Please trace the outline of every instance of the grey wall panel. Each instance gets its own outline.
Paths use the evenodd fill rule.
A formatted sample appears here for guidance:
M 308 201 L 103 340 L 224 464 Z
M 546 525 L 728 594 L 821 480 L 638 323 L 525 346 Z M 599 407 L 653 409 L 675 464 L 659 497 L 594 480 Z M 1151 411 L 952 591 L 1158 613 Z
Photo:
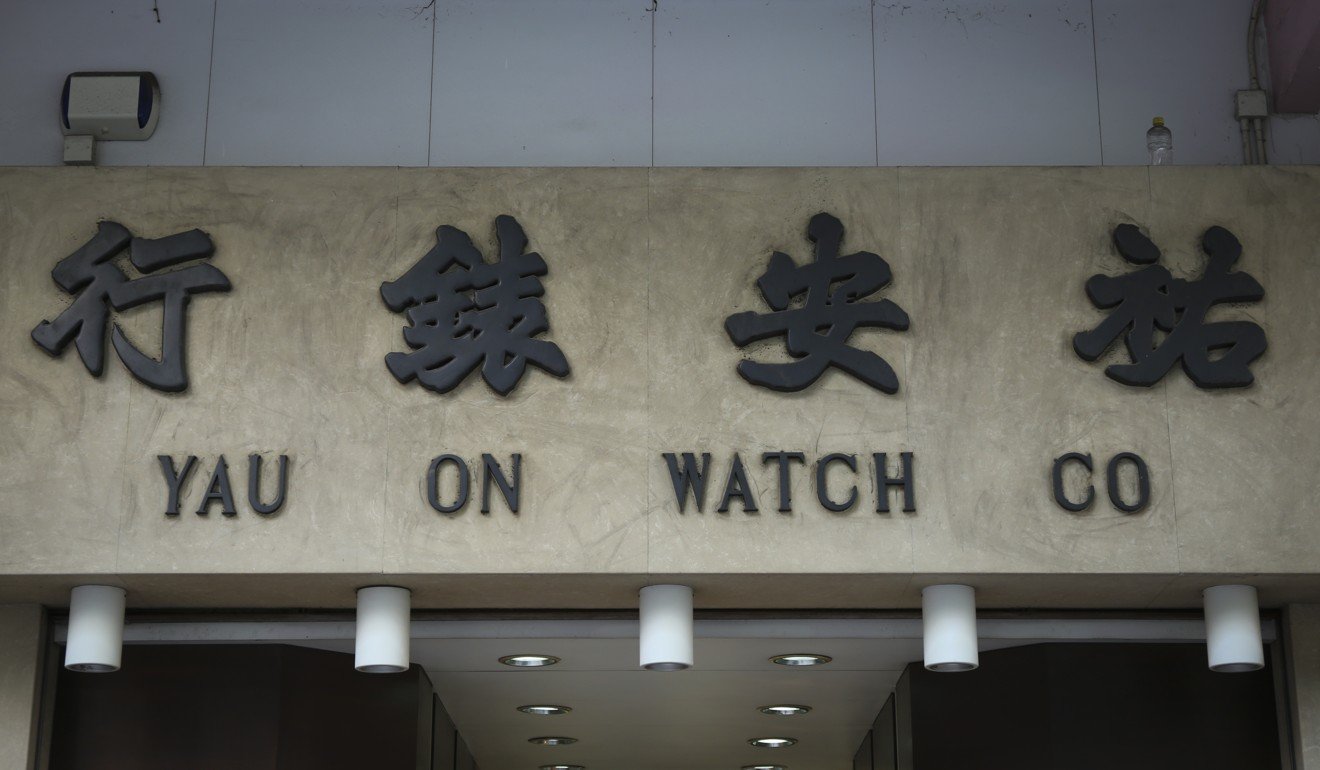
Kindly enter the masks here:
M 872 726 L 872 770 L 896 770 L 897 756 L 896 711 L 896 697 L 891 693 Z
M 427 158 L 433 18 L 430 11 L 414 0 L 371 0 L 367 2 L 292 0 L 221 0 L 217 10 L 206 162 L 211 165 L 426 165 Z
M 1271 163 L 1280 164 L 1320 164 L 1320 116 L 1302 115 L 1290 115 L 1288 116 L 1274 116 L 1269 119 L 1270 128 L 1268 153 Z
M 1146 163 L 1145 133 L 1155 115 L 1163 116 L 1174 135 L 1175 164 L 1240 164 L 1242 157 L 1240 133 L 1234 114 L 1234 92 L 1249 85 L 1245 39 L 1252 0 L 1164 0 L 1155 4 L 1146 0 L 1095 0 L 1096 44 L 1105 164 L 1112 165 L 1138 165 Z
M 431 770 L 455 770 L 458 736 L 453 722 L 438 695 L 433 695 L 433 712 L 431 755 Z
M 672 166 L 727 165 L 875 165 L 873 84 L 871 75 L 870 4 L 865 0 L 730 0 L 714 3 L 703 0 L 668 0 L 659 4 L 656 17 L 655 80 L 655 164 Z
M 1178 164 L 1239 164 L 1242 150 L 1231 98 L 1247 84 L 1245 33 L 1250 0 L 1068 0 L 868 2 L 864 0 L 667 0 L 656 7 L 612 0 L 441 0 L 431 7 L 418 0 L 229 0 L 164 3 L 158 23 L 150 3 L 115 0 L 6 2 L 0 20 L 0 165 L 60 164 L 59 91 L 64 75 L 77 70 L 150 69 L 163 84 L 161 127 L 150 141 L 104 143 L 97 151 L 102 165 L 435 165 L 439 166 L 826 165 L 1127 165 L 1145 163 L 1144 134 L 1153 115 L 1165 115 L 1174 131 Z M 1320 162 L 1320 125 L 1312 115 L 1271 118 L 1271 161 L 1288 164 Z
M 853 759 L 852 770 L 872 770 L 873 734 L 868 730 Z
M 592 166 L 649 165 L 651 156 L 651 15 L 643 2 L 621 3 L 610 0 L 563 0 L 552 3 L 530 3 L 518 0 L 442 0 L 438 3 L 430 164 L 450 166 Z
M 6 2 L 0 10 L 0 132 L 0 165 L 56 165 L 62 162 L 62 137 L 58 122 L 61 91 L 65 77 L 75 71 L 149 70 L 156 74 L 163 92 L 159 126 L 150 140 L 101 143 L 97 150 L 100 165 L 198 165 L 202 164 L 213 9 L 211 0 L 162 4 L 159 23 L 150 3 L 106 2 L 102 0 L 62 0 L 58 2 Z
M 875 53 L 879 165 L 1091 165 L 1099 163 L 1099 125 L 1088 0 L 1020 0 L 1009 4 L 980 0 L 972 2 L 917 2 L 875 5 Z

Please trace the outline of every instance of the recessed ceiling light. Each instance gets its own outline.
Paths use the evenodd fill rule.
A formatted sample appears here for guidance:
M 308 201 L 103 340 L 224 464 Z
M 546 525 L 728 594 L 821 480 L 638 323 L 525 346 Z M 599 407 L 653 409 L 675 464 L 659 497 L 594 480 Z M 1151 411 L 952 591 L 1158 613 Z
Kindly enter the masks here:
M 782 765 L 746 765 L 748 766 L 743 766 L 741 770 L 787 770 L 787 767 Z
M 789 654 L 778 655 L 771 658 L 771 662 L 781 665 L 790 666 L 813 666 L 826 664 L 833 660 L 830 656 L 817 654 L 803 653 L 793 653 Z
M 501 657 L 498 661 L 503 664 L 514 667 L 541 667 L 554 665 L 560 662 L 560 658 L 552 656 L 535 654 L 520 654 Z
M 747 742 L 752 746 L 770 748 L 782 748 L 791 746 L 797 743 L 797 739 L 788 737 L 766 737 L 751 739 Z
M 524 705 L 516 708 L 521 712 L 536 715 L 559 715 L 567 713 L 572 710 L 570 707 L 557 705 Z
M 540 766 L 539 770 L 585 770 L 585 767 L 580 765 L 558 764 L 551 765 L 544 765 Z
M 759 707 L 759 711 L 765 714 L 770 715 L 785 716 L 806 714 L 812 710 L 809 706 L 785 704 L 781 705 L 772 705 Z
M 528 742 L 535 744 L 548 746 L 569 745 L 577 742 L 577 738 L 558 736 L 544 736 L 540 737 L 529 738 Z

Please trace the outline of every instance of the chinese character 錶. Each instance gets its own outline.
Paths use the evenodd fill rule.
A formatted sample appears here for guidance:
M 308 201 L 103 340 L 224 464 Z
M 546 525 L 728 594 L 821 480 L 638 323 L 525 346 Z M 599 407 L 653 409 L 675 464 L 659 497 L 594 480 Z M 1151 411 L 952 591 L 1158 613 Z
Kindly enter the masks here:
M 36 344 L 52 356 L 61 356 L 71 341 L 88 371 L 99 377 L 103 372 L 105 353 L 105 335 L 110 309 L 121 311 L 152 301 L 163 302 L 161 360 L 155 360 L 135 347 L 116 323 L 110 337 L 117 354 L 133 376 L 150 387 L 167 392 L 183 392 L 188 384 L 185 362 L 186 309 L 192 294 L 227 291 L 232 287 L 224 273 L 208 263 L 160 273 L 155 271 L 188 261 L 206 259 L 214 253 L 214 246 L 208 234 L 196 229 L 157 239 L 136 238 L 118 222 L 100 221 L 97 234 L 75 252 L 58 262 L 51 275 L 58 286 L 76 298 L 54 321 L 42 321 L 31 333 Z M 131 280 L 111 261 L 127 248 L 131 264 L 145 275 Z
M 1125 385 L 1149 387 L 1162 379 L 1179 361 L 1189 378 L 1200 388 L 1246 387 L 1254 381 L 1249 365 L 1266 350 L 1266 338 L 1261 326 L 1249 321 L 1207 322 L 1206 316 L 1214 304 L 1256 302 L 1264 296 L 1263 288 L 1249 273 L 1231 271 L 1243 249 L 1234 234 L 1221 227 L 1212 227 L 1203 234 L 1202 247 L 1209 260 L 1201 277 L 1191 281 L 1173 278 L 1168 270 L 1157 264 L 1161 250 L 1135 226 L 1127 223 L 1114 229 L 1113 240 L 1120 254 L 1130 263 L 1146 267 L 1121 276 L 1094 275 L 1086 282 L 1086 293 L 1096 307 L 1113 311 L 1094 329 L 1074 335 L 1073 348 L 1082 359 L 1095 362 L 1122 335 L 1131 363 L 1106 366 L 1106 375 Z
M 503 215 L 496 218 L 495 227 L 500 253 L 496 262 L 487 263 L 466 233 L 448 225 L 436 229 L 436 245 L 400 278 L 381 284 L 381 296 L 392 312 L 405 312 L 410 325 L 402 333 L 412 352 L 390 352 L 385 359 L 388 370 L 403 384 L 415 379 L 424 387 L 440 393 L 449 392 L 480 364 L 483 380 L 500 395 L 506 395 L 518 384 L 529 362 L 558 377 L 565 377 L 571 369 L 558 345 L 535 337 L 549 329 L 546 307 L 539 298 L 545 292 L 539 277 L 548 274 L 547 264 L 537 252 L 524 252 L 528 239 L 514 217 Z
M 808 225 L 808 237 L 815 245 L 815 261 L 800 266 L 785 253 L 775 252 L 757 284 L 772 313 L 741 312 L 727 317 L 724 327 L 737 347 L 782 334 L 788 351 L 796 360 L 786 363 L 764 363 L 745 359 L 736 366 L 739 374 L 752 384 L 780 391 L 799 391 L 816 381 L 832 365 L 890 395 L 899 389 L 898 377 L 888 363 L 875 353 L 850 346 L 847 339 L 860 327 L 879 327 L 903 331 L 909 328 L 909 316 L 892 301 L 858 302 L 889 284 L 892 274 L 887 262 L 876 253 L 862 252 L 839 256 L 844 229 L 840 220 L 825 212 L 813 216 Z

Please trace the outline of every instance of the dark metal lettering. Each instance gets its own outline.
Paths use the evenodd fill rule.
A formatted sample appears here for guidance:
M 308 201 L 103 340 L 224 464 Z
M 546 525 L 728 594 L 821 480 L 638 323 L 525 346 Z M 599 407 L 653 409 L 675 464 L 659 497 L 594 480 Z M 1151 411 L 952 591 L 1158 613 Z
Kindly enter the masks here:
M 222 272 L 208 262 L 158 274 L 154 271 L 189 261 L 208 259 L 214 252 L 214 244 L 205 232 L 193 230 L 157 239 L 137 238 L 117 222 L 99 222 L 97 234 L 76 251 L 56 264 L 51 274 L 57 286 L 75 298 L 54 321 L 42 321 L 31 331 L 32 340 L 51 356 L 61 356 L 72 341 L 87 370 L 97 378 L 103 373 L 105 337 L 111 310 L 123 311 L 154 300 L 163 302 L 161 360 L 153 359 L 134 346 L 116 323 L 110 333 L 113 346 L 132 376 L 150 387 L 170 393 L 186 390 L 188 383 L 185 361 L 186 311 L 192 294 L 230 291 L 231 284 Z M 127 247 L 131 264 L 144 275 L 131 279 L 112 261 Z
M 456 455 L 444 454 L 434 458 L 430 464 L 428 471 L 426 486 L 428 501 L 432 508 L 439 512 L 447 514 L 456 512 L 463 508 L 468 501 L 470 490 L 469 470 L 465 461 Z M 457 471 L 458 485 L 458 493 L 453 504 L 447 505 L 441 503 L 439 495 L 439 473 L 441 466 L 446 463 L 452 464 Z
M 849 495 L 846 501 L 842 503 L 836 503 L 829 496 L 827 486 L 828 468 L 830 464 L 837 462 L 845 464 L 855 474 L 857 469 L 856 456 L 847 454 L 834 453 L 825 456 L 818 461 L 816 469 L 816 491 L 818 500 L 823 507 L 833 512 L 842 512 L 848 510 L 856 503 L 858 492 L 856 485 L 851 486 Z
M 402 333 L 411 352 L 390 352 L 385 358 L 387 368 L 401 384 L 416 380 L 424 387 L 441 394 L 451 391 L 479 366 L 484 381 L 501 396 L 509 394 L 520 381 L 529 363 L 561 379 L 570 373 L 569 363 L 557 344 L 537 337 L 550 329 L 546 310 L 540 298 L 545 291 L 539 277 L 548 274 L 547 264 L 538 253 L 524 251 L 529 240 L 515 218 L 503 214 L 494 221 L 500 256 L 488 263 L 467 234 L 447 224 L 436 229 L 436 245 L 402 276 L 381 285 L 380 292 L 385 303 L 394 313 L 405 312 L 409 323 Z
M 165 515 L 170 516 L 179 516 L 179 505 L 182 488 L 198 459 L 194 456 L 188 456 L 181 470 L 176 473 L 172 458 L 167 455 L 158 455 L 158 461 L 169 490 Z
M 840 256 L 844 227 L 840 220 L 826 212 L 814 215 L 807 226 L 808 239 L 815 244 L 814 262 L 799 265 L 787 254 L 775 251 L 757 285 L 772 313 L 742 312 L 727 317 L 724 330 L 737 347 L 782 334 L 788 353 L 795 359 L 788 363 L 765 363 L 747 359 L 738 363 L 737 371 L 748 383 L 779 391 L 800 391 L 813 383 L 832 365 L 889 395 L 898 391 L 899 381 L 891 366 L 876 353 L 848 345 L 848 340 L 858 328 L 875 327 L 902 331 L 909 328 L 909 316 L 893 301 L 858 302 L 888 285 L 893 275 L 888 263 L 877 254 L 865 251 Z M 800 305 L 792 301 L 801 296 Z
M 876 511 L 880 513 L 890 513 L 889 500 L 889 487 L 901 487 L 903 494 L 903 512 L 911 513 L 916 511 L 915 502 L 915 485 L 913 469 L 914 456 L 912 452 L 900 452 L 900 458 L 902 469 L 902 475 L 896 478 L 888 476 L 887 453 L 873 453 L 873 460 L 875 467 L 877 503 Z
M 268 504 L 262 502 L 260 493 L 262 457 L 258 454 L 251 454 L 248 459 L 248 501 L 251 508 L 260 515 L 271 515 L 278 511 L 285 502 L 287 490 L 287 479 L 288 459 L 287 455 L 278 455 L 278 479 L 277 490 L 274 500 Z
M 1116 509 L 1128 513 L 1135 513 L 1143 509 L 1150 503 L 1150 483 L 1147 465 L 1141 457 L 1131 452 L 1123 452 L 1114 456 L 1109 462 L 1106 469 L 1108 494 L 1112 504 Z M 1118 475 L 1120 464 L 1126 461 L 1132 463 L 1137 473 L 1138 495 L 1137 499 L 1133 504 L 1128 504 L 1122 499 Z
M 762 455 L 762 461 L 767 464 L 772 461 L 778 462 L 778 512 L 791 512 L 792 508 L 791 487 L 791 462 L 795 461 L 805 464 L 805 454 L 801 452 L 792 452 L 781 451 L 777 452 L 767 452 Z
M 1088 484 L 1086 498 L 1080 502 L 1075 502 L 1069 499 L 1065 493 L 1063 477 L 1065 468 L 1068 462 L 1079 462 L 1089 473 L 1093 471 L 1092 455 L 1070 452 L 1059 457 L 1054 460 L 1051 475 L 1054 500 L 1060 507 L 1071 512 L 1078 512 L 1088 509 L 1094 501 L 1095 493 L 1093 485 Z
M 482 454 L 483 473 L 481 513 L 490 513 L 490 494 L 492 481 L 497 485 L 511 512 L 515 514 L 519 513 L 519 507 L 521 472 L 521 454 L 515 452 L 512 456 L 512 480 L 506 479 L 499 464 L 491 454 Z
M 1263 327 L 1251 321 L 1207 321 L 1207 314 L 1216 304 L 1256 302 L 1264 297 L 1263 286 L 1248 273 L 1231 271 L 1243 252 L 1241 244 L 1231 232 L 1221 227 L 1211 227 L 1203 234 L 1202 249 L 1209 259 L 1201 277 L 1194 280 L 1174 278 L 1168 269 L 1157 263 L 1161 255 L 1159 248 L 1133 224 L 1122 224 L 1113 230 L 1113 244 L 1128 263 L 1145 266 L 1120 276 L 1092 275 L 1085 284 L 1086 295 L 1096 307 L 1111 312 L 1096 328 L 1074 335 L 1073 346 L 1077 355 L 1088 362 L 1097 360 L 1122 337 L 1130 362 L 1110 365 L 1104 370 L 1107 376 L 1124 385 L 1149 387 L 1158 382 L 1180 361 L 1185 374 L 1200 388 L 1232 388 L 1249 386 L 1254 378 L 1249 365 L 1267 349 Z
M 706 488 L 706 474 L 709 468 L 711 454 L 702 452 L 700 469 L 693 453 L 681 453 L 682 467 L 680 468 L 675 453 L 663 453 L 681 514 L 685 512 L 688 495 L 690 490 L 698 512 L 703 512 Z
M 750 487 L 744 467 L 739 455 L 735 452 L 722 496 L 716 511 L 722 513 L 728 512 L 731 498 L 738 497 L 745 513 L 755 513 L 759 511 L 754 498 L 750 493 Z
M 222 454 L 219 459 L 209 482 L 204 496 L 196 511 L 197 515 L 207 515 L 211 504 L 218 501 L 222 507 L 222 513 L 227 516 L 235 516 L 237 512 L 235 508 L 226 461 Z

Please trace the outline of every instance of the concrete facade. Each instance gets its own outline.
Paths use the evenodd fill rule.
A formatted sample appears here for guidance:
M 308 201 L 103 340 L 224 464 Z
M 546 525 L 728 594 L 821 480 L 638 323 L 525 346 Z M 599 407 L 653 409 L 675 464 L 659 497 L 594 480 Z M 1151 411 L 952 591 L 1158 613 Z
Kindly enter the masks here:
M 1207 581 L 1256 583 L 1266 606 L 1320 600 L 1320 523 L 1308 514 L 1320 492 L 1312 460 L 1320 446 L 1315 383 L 1320 360 L 1320 268 L 1313 258 L 1320 173 L 1306 168 L 1041 169 L 719 169 L 480 170 L 336 169 L 13 169 L 0 171 L 0 417 L 9 440 L 0 454 L 0 599 L 63 604 L 71 585 L 92 580 L 124 584 L 134 606 L 351 606 L 354 586 L 396 580 L 417 590 L 417 606 L 632 607 L 637 586 L 657 576 L 682 576 L 709 607 L 917 607 L 921 586 L 956 579 L 978 584 L 985 607 L 1195 607 Z M 490 255 L 496 214 L 514 214 L 550 267 L 544 282 L 551 332 L 573 367 L 564 381 L 532 368 L 509 397 L 496 396 L 475 374 L 448 396 L 397 383 L 382 364 L 385 353 L 403 349 L 404 318 L 386 309 L 377 290 L 423 257 L 441 223 L 463 228 Z M 1199 391 L 1178 368 L 1152 389 L 1123 387 L 1072 353 L 1070 337 L 1103 319 L 1082 290 L 1090 274 L 1127 272 L 1109 233 L 1124 221 L 1145 227 L 1178 277 L 1201 274 L 1200 235 L 1213 224 L 1231 229 L 1245 246 L 1238 266 L 1266 287 L 1262 303 L 1213 310 L 1213 319 L 1258 321 L 1270 344 L 1247 390 Z M 67 304 L 49 271 L 92 235 L 103 217 L 150 238 L 199 227 L 211 234 L 233 292 L 195 296 L 188 311 L 188 393 L 168 396 L 137 383 L 109 349 L 104 377 L 93 379 L 70 349 L 57 361 L 33 345 L 28 333 Z M 880 293 L 910 313 L 910 331 L 861 331 L 851 341 L 889 360 L 902 386 L 890 397 L 835 369 L 800 394 L 751 387 L 734 372 L 739 359 L 785 360 L 778 337 L 739 351 L 722 331 L 725 316 L 766 308 L 754 285 L 774 250 L 808 261 L 807 219 L 825 210 L 845 223 L 844 250 L 881 253 L 895 277 Z M 523 509 L 441 515 L 427 506 L 423 483 L 430 458 L 452 452 L 478 466 L 480 453 L 523 454 Z M 869 453 L 915 452 L 918 512 L 875 514 Z M 1151 468 L 1152 505 L 1137 515 L 1115 511 L 1104 497 L 1103 462 L 1123 450 L 1141 453 Z M 1056 507 L 1048 485 L 1052 459 L 1072 450 L 1096 457 L 1098 503 L 1080 515 Z M 248 453 L 291 457 L 289 500 L 277 516 L 261 518 L 245 506 Z M 859 455 L 859 505 L 842 514 L 817 503 L 813 462 L 832 452 Z M 679 512 L 661 452 L 713 453 L 706 512 Z M 217 457 L 226 456 L 240 505 L 237 517 L 193 514 Z M 745 461 L 760 512 L 714 512 L 732 452 Z M 158 454 L 199 456 L 178 517 L 167 517 Z M 777 477 L 761 452 L 804 451 L 808 464 L 793 470 L 793 513 L 775 511 Z M 115 315 L 132 339 L 150 352 L 160 339 L 158 304 Z M 835 466 L 831 495 L 846 496 L 848 476 Z

